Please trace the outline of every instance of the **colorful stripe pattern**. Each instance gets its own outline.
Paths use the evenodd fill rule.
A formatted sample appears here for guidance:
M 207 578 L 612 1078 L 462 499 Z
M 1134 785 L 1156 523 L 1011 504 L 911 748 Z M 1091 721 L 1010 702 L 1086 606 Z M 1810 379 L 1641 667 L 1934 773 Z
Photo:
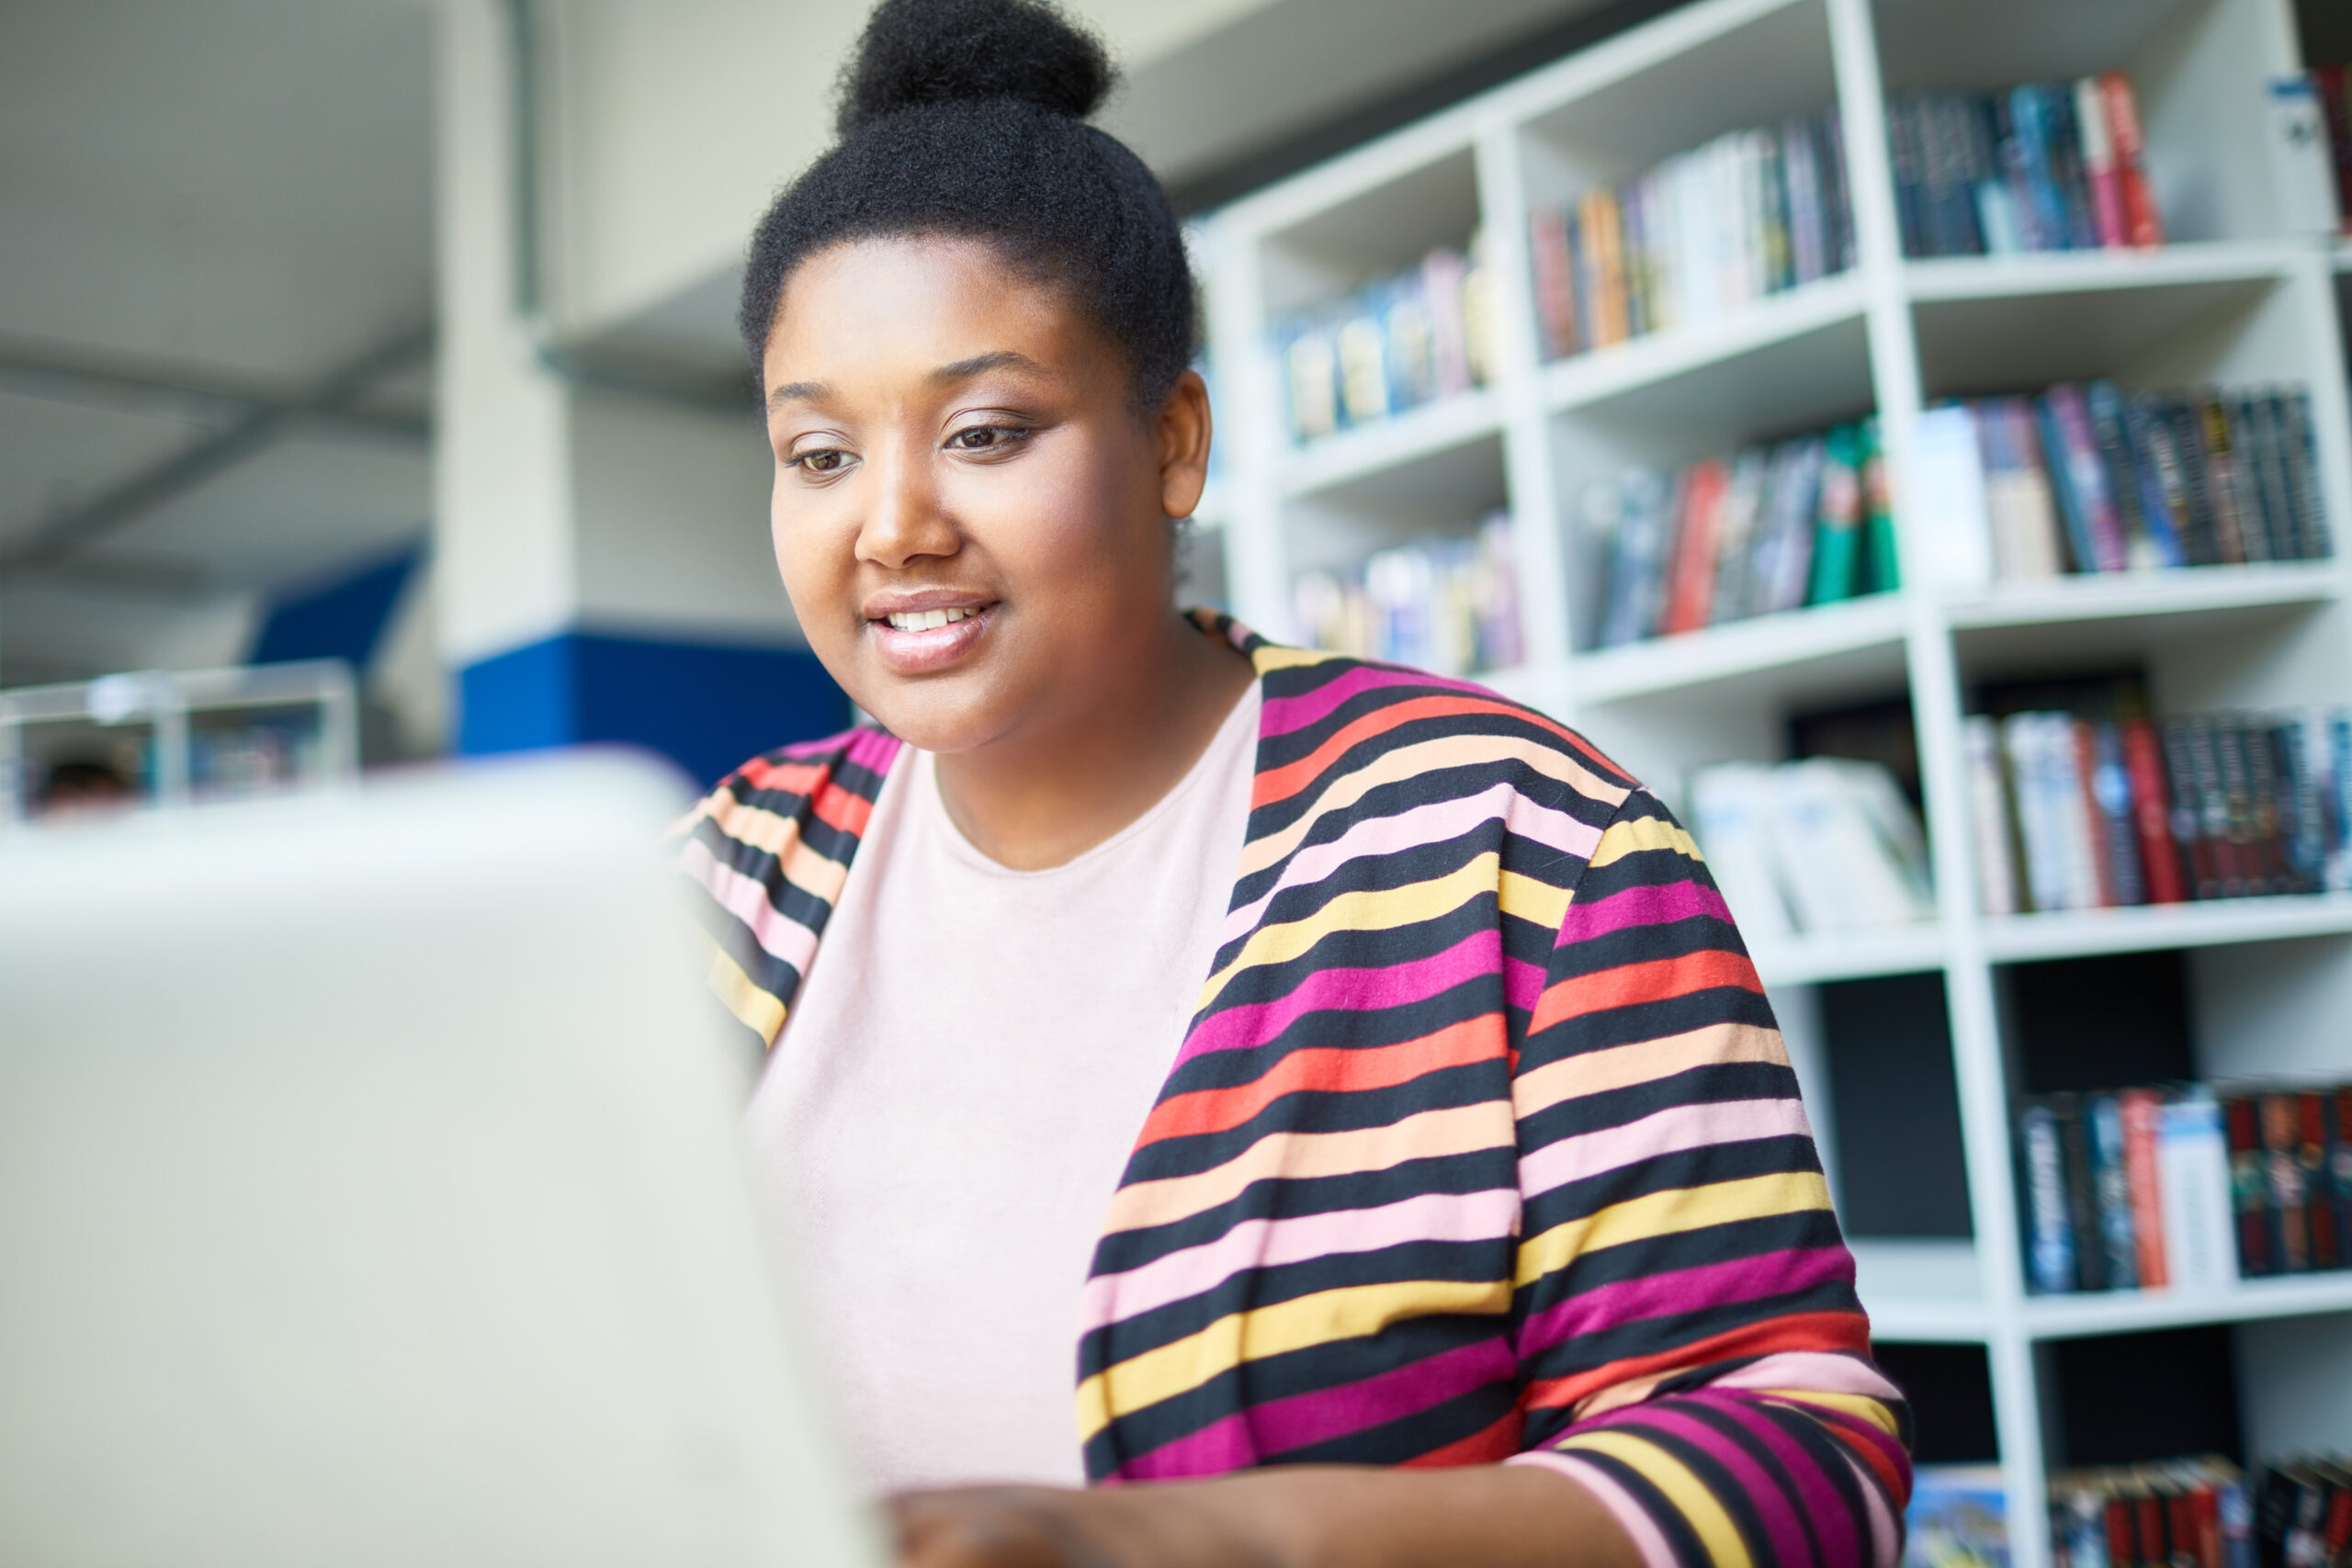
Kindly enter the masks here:
M 1114 1199 L 1085 1295 L 1078 1404 L 1088 1472 L 1101 1483 L 1204 1475 L 1272 1462 L 1539 1463 L 1576 1476 L 1613 1510 L 1651 1563 L 1890 1568 L 1909 1483 L 1906 1408 L 1868 1358 L 1868 1328 L 1787 1057 L 1758 980 L 1694 845 L 1660 804 L 1574 732 L 1467 682 L 1269 645 L 1221 617 L 1203 620 L 1253 658 L 1264 694 L 1251 815 L 1225 933 L 1187 1037 Z M 688 821 L 684 867 L 707 891 L 714 987 L 746 1024 L 773 1041 L 899 743 L 867 731 L 763 758 L 723 784 Z

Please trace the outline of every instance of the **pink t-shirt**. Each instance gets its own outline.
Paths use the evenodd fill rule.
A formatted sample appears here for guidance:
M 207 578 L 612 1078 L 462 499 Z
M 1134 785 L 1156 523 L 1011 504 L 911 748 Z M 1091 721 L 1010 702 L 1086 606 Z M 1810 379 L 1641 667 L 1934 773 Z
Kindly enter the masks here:
M 991 862 L 956 829 L 941 804 L 933 755 L 910 750 L 887 778 L 842 894 L 747 1116 L 752 1154 L 777 1212 L 854 1461 L 874 1492 L 979 1482 L 1081 1483 L 1073 1391 L 1080 1298 L 1102 1223 L 1132 1146 L 1180 1044 L 1214 954 L 1246 830 L 1261 699 L 1253 682 L 1185 778 L 1134 824 L 1061 867 L 1022 873 Z

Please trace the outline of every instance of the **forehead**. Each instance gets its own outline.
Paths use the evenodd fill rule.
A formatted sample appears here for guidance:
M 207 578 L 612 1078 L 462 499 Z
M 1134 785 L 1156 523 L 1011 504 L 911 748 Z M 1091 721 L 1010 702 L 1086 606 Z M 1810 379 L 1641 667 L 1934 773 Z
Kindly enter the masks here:
M 849 364 L 875 367 L 907 356 L 929 366 L 1011 348 L 1046 365 L 1068 358 L 1089 336 L 1062 288 L 1024 274 L 993 247 L 978 240 L 927 235 L 868 239 L 831 245 L 797 266 L 780 296 L 763 366 L 772 383 Z

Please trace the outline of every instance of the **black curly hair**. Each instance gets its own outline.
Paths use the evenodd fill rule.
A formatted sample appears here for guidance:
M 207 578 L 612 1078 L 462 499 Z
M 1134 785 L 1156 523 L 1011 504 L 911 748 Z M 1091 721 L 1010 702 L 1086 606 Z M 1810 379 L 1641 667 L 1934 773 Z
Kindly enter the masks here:
M 936 235 L 984 240 L 1027 276 L 1059 286 L 1126 355 L 1136 409 L 1157 409 L 1192 359 L 1198 333 L 1194 288 L 1179 227 L 1160 184 L 1133 151 L 1084 121 L 1107 97 L 1115 74 L 1102 44 L 1042 0 L 881 0 L 842 76 L 836 142 L 775 198 L 752 237 L 738 321 L 758 377 L 785 286 L 800 262 L 834 243 L 884 236 Z

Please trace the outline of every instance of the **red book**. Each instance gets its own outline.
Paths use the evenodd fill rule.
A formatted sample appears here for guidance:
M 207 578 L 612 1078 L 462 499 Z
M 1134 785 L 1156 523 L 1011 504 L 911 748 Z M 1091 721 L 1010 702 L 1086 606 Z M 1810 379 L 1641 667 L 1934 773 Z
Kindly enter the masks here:
M 2146 173 L 2144 139 L 2132 84 L 2122 72 L 2108 72 L 2099 78 L 2100 96 L 2106 110 L 2107 126 L 2120 193 L 2129 243 L 2134 246 L 2152 247 L 2163 244 L 2163 228 Z
M 1718 524 L 1722 502 L 1729 483 L 1726 465 L 1719 459 L 1705 459 L 1692 466 L 1683 488 L 1683 514 L 1679 521 L 1668 601 L 1660 631 L 1668 635 L 1703 629 L 1709 623 L 1716 566 Z
M 2330 1191 L 2332 1185 L 2326 1167 L 2328 1140 L 2324 1124 L 2324 1100 L 2321 1090 L 2305 1090 L 2297 1096 L 2301 1140 L 2297 1154 L 2302 1171 L 2302 1188 L 2306 1201 L 2307 1227 L 2312 1253 L 2312 1266 L 2316 1269 L 2334 1269 L 2341 1265 L 2343 1258 Z
M 2122 720 L 2121 732 L 2148 903 L 2160 904 L 2186 901 L 2187 894 L 2178 851 L 2171 830 L 2172 807 L 2158 737 L 2151 721 L 2143 716 Z
M 2298 1145 L 2300 1127 L 2298 1095 L 2284 1091 L 2262 1094 L 2259 1103 L 2267 1183 L 2268 1218 L 2277 1272 L 2305 1273 L 2312 1266 L 2305 1186 Z
M 2094 215 L 2102 248 L 2123 247 L 2131 242 L 2124 210 L 2118 164 L 2104 107 L 2105 90 L 2097 77 L 2083 77 L 2075 85 L 2075 119 L 2082 165 L 2093 201 Z
M 2199 1568 L 2227 1568 L 2227 1547 L 2220 1517 L 2218 1488 L 2211 1481 L 2201 1483 L 2190 1493 Z
M 1560 208 L 1538 207 L 1531 217 L 1532 259 L 1537 307 L 1548 356 L 1558 357 L 1577 353 L 1583 347 L 1577 323 L 1574 256 L 1569 239 L 1567 212 Z
M 2110 1496 L 2107 1502 L 2104 1512 L 2109 1560 L 2113 1568 L 2131 1568 L 2141 1561 L 2135 1548 L 2135 1534 L 2132 1502 L 2123 1496 Z
M 2140 1288 L 2160 1288 L 2168 1283 L 2156 1150 L 2156 1123 L 2161 1094 L 2151 1089 L 2124 1089 L 2118 1097 L 2124 1127 L 2125 1160 Z
M 2168 1568 L 2169 1559 L 2165 1524 L 2165 1500 L 2151 1492 L 2134 1498 L 2139 1540 L 2139 1553 L 2136 1561 L 2146 1568 Z
M 2347 98 L 2347 91 L 2352 91 L 2352 78 L 2344 65 L 2324 65 L 2314 69 L 2313 76 L 2330 136 L 2332 159 L 2344 231 L 2352 234 L 2352 98 Z

